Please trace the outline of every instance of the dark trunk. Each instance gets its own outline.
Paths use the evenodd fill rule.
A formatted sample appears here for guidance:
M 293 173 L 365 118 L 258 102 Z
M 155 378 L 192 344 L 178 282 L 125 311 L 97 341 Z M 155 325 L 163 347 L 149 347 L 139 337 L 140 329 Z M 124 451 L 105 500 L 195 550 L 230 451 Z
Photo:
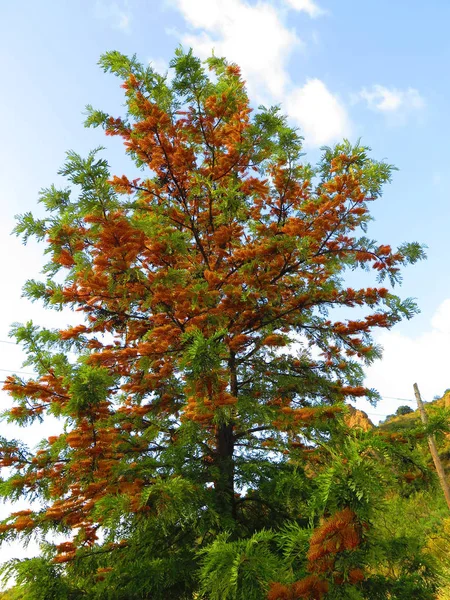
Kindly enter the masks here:
M 234 481 L 234 459 L 233 455 L 234 451 L 233 424 L 222 424 L 217 428 L 216 435 L 216 466 L 218 470 L 218 476 L 215 482 L 216 495 L 219 512 L 225 517 L 228 517 L 234 520 L 235 516 Z
M 216 428 L 216 458 L 215 465 L 218 470 L 218 474 L 215 484 L 217 503 L 217 507 L 220 513 L 225 517 L 234 521 L 236 516 L 234 489 L 234 421 L 223 423 Z M 230 379 L 230 391 L 236 398 L 238 390 L 235 356 L 232 352 L 229 359 Z

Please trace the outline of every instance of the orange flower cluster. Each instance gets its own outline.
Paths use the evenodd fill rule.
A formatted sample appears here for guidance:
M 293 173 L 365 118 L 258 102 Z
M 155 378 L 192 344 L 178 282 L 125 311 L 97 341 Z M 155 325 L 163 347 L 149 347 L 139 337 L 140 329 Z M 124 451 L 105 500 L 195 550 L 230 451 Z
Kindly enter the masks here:
M 344 409 L 342 405 L 328 406 L 307 407 L 298 409 L 288 405 L 280 407 L 280 413 L 286 418 L 279 418 L 272 423 L 277 429 L 284 430 L 289 427 L 296 428 L 310 425 L 314 423 L 323 422 L 334 419 L 339 415 L 343 413 Z
M 307 555 L 311 571 L 324 572 L 330 570 L 330 562 L 337 553 L 356 548 L 360 543 L 361 539 L 360 532 L 360 526 L 354 512 L 350 508 L 345 508 L 324 521 L 321 526 L 316 529 L 313 534 L 310 541 L 310 548 Z
M 30 516 L 31 510 L 29 514 L 22 514 L 17 517 L 12 526 L 16 531 L 22 531 L 33 528 L 35 523 L 34 519 Z
M 219 393 L 212 395 L 211 399 L 203 397 L 197 398 L 193 396 L 188 397 L 186 407 L 183 412 L 182 418 L 187 419 L 201 423 L 210 423 L 215 415 L 217 408 L 227 406 L 234 406 L 237 402 L 237 398 L 228 392 L 224 390 Z
M 325 579 L 331 577 L 335 584 L 342 585 L 345 580 L 343 573 L 335 570 L 336 557 L 339 553 L 353 550 L 359 546 L 361 542 L 360 526 L 356 514 L 349 508 L 345 508 L 324 521 L 314 532 L 310 541 L 310 546 L 307 556 L 310 575 L 289 586 L 278 583 L 273 583 L 267 596 L 268 600 L 321 600 L 329 589 L 329 582 Z M 364 580 L 364 571 L 360 568 L 351 568 L 347 575 L 348 583 L 356 584 Z
M 310 575 L 301 580 L 290 585 L 285 585 L 278 583 L 272 583 L 269 591 L 267 597 L 268 600 L 322 600 L 329 589 L 329 585 L 328 582 L 315 575 Z

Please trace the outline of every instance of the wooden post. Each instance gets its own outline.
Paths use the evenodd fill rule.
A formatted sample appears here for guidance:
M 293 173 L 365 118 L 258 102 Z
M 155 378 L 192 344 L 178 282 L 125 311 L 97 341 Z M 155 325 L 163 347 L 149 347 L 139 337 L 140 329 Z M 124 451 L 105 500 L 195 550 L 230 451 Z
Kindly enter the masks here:
M 430 434 L 428 437 L 428 443 L 433 460 L 440 482 L 449 509 L 450 511 L 450 489 L 446 479 L 446 476 L 440 459 L 438 453 L 434 436 Z M 414 385 L 414 391 L 418 406 L 422 421 L 425 426 L 428 424 L 428 419 L 421 397 L 419 389 L 416 383 Z

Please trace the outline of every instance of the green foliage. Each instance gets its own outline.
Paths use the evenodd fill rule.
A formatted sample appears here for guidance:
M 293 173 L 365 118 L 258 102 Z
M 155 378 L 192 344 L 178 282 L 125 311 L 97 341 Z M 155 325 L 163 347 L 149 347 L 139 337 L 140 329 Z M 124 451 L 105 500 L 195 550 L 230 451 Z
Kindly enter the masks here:
M 348 427 L 346 400 L 364 395 L 375 403 L 378 392 L 363 388 L 364 368 L 382 354 L 371 335 L 375 327 L 389 328 L 418 311 L 413 299 L 402 300 L 386 288 L 346 288 L 347 270 L 375 270 L 379 281 L 401 282 L 400 267 L 425 257 L 421 244 L 404 244 L 396 251 L 366 236 L 371 217 L 367 205 L 380 196 L 395 168 L 370 156 L 368 147 L 347 141 L 324 150 L 317 168 L 302 161 L 302 138 L 276 105 L 252 111 L 237 67 L 214 55 L 204 63 L 179 47 L 171 64 L 173 79 L 114 50 L 102 55 L 100 67 L 119 78 L 125 91 L 126 115 L 117 119 L 88 105 L 85 124 L 125 138 L 126 152 L 146 174 L 142 180 L 113 177 L 99 147 L 84 157 L 70 150 L 60 173 L 70 185 L 61 189 L 51 186 L 40 192 L 46 218 L 37 219 L 30 213 L 19 216 L 15 232 L 26 243 L 31 236 L 46 243 L 44 281 L 27 281 L 23 294 L 53 309 L 75 308 L 85 317 L 80 326 L 57 332 L 28 323 L 14 325 L 11 333 L 24 349 L 31 378 L 9 377 L 5 385 L 15 404 L 2 417 L 25 427 L 50 415 L 63 421 L 63 432 L 43 440 L 36 450 L 17 440 L 0 439 L 0 495 L 7 500 L 36 500 L 37 509 L 13 513 L 0 524 L 1 541 L 44 539 L 40 558 L 8 562 L 4 576 L 14 574 L 17 583 L 10 597 L 27 600 L 264 600 L 273 581 L 287 587 L 320 582 L 329 600 L 431 599 L 446 576 L 442 558 L 433 558 L 429 539 L 438 529 L 442 506 L 435 504 L 433 516 L 407 529 L 418 503 L 433 498 L 436 490 L 419 437 L 432 432 L 445 443 L 449 419 L 446 410 L 434 410 L 426 430 L 410 414 L 407 426 L 397 429 L 393 419 L 383 428 L 367 431 Z M 367 318 L 332 320 L 336 308 L 352 313 L 354 308 L 367 308 Z M 51 544 L 55 534 L 73 535 L 70 542 Z M 322 600 L 322 593 L 309 589 L 306 593 Z
M 68 414 L 77 413 L 85 411 L 98 404 L 106 400 L 114 383 L 114 377 L 111 376 L 107 369 L 100 367 L 93 367 L 89 365 L 83 364 L 70 375 L 70 391 L 71 399 L 67 406 Z
M 200 597 L 216 600 L 257 600 L 266 594 L 269 582 L 283 577 L 283 561 L 269 548 L 274 541 L 274 534 L 268 531 L 261 530 L 250 538 L 246 540 L 230 541 L 227 534 L 218 536 L 212 544 L 201 552 L 200 576 L 201 588 Z
M 3 566 L 2 573 L 4 580 L 13 575 L 16 581 L 16 588 L 10 592 L 5 597 L 6 599 L 17 600 L 76 600 L 86 597 L 81 590 L 77 590 L 76 586 L 72 586 L 64 575 L 64 571 L 61 567 L 54 565 L 49 562 L 48 557 L 43 557 L 21 560 L 13 560 L 7 563 Z

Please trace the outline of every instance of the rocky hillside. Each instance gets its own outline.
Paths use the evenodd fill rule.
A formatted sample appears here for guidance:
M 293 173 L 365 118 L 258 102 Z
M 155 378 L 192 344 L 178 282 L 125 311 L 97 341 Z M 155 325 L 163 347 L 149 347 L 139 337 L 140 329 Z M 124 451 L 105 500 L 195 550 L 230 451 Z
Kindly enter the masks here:
M 363 431 L 367 431 L 375 427 L 375 426 L 369 418 L 365 412 L 355 408 L 350 405 L 348 407 L 350 412 L 345 419 L 346 424 L 350 427 L 355 428 L 359 428 L 363 430 Z

